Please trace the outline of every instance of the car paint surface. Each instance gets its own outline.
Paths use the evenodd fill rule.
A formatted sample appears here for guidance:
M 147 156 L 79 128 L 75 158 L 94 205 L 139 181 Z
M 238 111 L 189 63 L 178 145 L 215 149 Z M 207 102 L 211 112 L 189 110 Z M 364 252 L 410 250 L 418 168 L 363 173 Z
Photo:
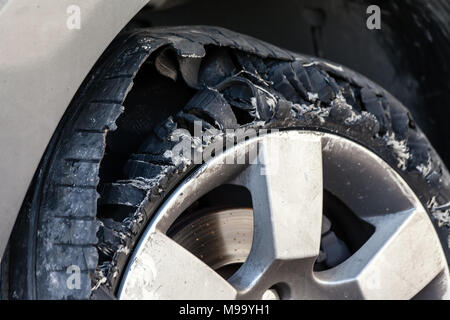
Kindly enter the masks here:
M 137 12 L 147 4 L 147 0 L 0 0 L 0 258 L 3 253 L 18 213 L 29 185 L 47 145 L 61 118 L 77 90 L 94 64 L 112 40 Z M 75 11 L 71 7 L 79 8 L 79 28 L 69 28 L 68 23 Z

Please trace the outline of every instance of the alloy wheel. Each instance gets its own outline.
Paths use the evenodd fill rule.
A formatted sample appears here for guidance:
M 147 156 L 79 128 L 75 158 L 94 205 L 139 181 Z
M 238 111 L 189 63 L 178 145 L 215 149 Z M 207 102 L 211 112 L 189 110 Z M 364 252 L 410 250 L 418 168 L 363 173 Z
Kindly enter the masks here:
M 449 274 L 447 261 L 436 232 L 423 205 L 399 174 L 374 153 L 354 142 L 333 134 L 294 130 L 277 132 L 248 140 L 217 156 L 201 166 L 175 189 L 150 222 L 127 266 L 119 291 L 119 299 L 366 299 L 408 299 L 418 296 L 440 299 L 449 297 Z M 342 261 L 332 267 L 319 270 L 315 267 L 324 254 L 324 236 L 330 227 L 324 211 L 324 192 L 331 194 L 345 204 L 361 222 L 373 228 L 367 239 Z M 236 185 L 247 188 L 251 195 L 253 208 L 237 208 L 211 212 L 180 228 L 183 232 L 169 236 L 168 231 L 187 208 L 207 193 L 224 184 Z M 218 269 L 238 263 L 239 267 L 230 275 L 224 276 Z M 227 159 L 237 159 L 244 154 L 248 162 L 240 164 Z M 205 252 L 195 248 L 196 240 L 205 244 Z M 189 234 L 189 227 L 207 228 L 202 234 L 198 229 Z M 349 234 L 359 230 L 344 230 Z

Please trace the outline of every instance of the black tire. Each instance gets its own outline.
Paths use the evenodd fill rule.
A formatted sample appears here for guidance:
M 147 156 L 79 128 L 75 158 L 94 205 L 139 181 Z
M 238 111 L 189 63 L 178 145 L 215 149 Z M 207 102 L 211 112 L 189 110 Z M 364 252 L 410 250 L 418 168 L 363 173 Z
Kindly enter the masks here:
M 334 65 L 322 60 L 291 53 L 255 39 L 216 27 L 173 27 L 140 30 L 116 40 L 98 64 L 73 101 L 50 144 L 28 194 L 11 239 L 7 269 L 8 297 L 16 299 L 80 299 L 114 297 L 120 277 L 132 249 L 149 219 L 167 195 L 195 166 L 186 160 L 175 164 L 163 154 L 175 145 L 170 136 L 176 128 L 192 129 L 193 121 L 201 121 L 204 128 L 223 130 L 229 128 L 285 128 L 308 129 L 329 132 L 349 138 L 374 151 L 395 169 L 408 183 L 428 210 L 439 234 L 448 258 L 449 211 L 440 206 L 450 201 L 450 179 L 446 168 L 405 107 L 387 92 L 367 79 L 343 67 Z M 72 265 L 79 266 L 81 271 L 81 288 L 69 290 L 67 268 Z M 268 96 L 276 98 L 273 104 L 267 102 Z

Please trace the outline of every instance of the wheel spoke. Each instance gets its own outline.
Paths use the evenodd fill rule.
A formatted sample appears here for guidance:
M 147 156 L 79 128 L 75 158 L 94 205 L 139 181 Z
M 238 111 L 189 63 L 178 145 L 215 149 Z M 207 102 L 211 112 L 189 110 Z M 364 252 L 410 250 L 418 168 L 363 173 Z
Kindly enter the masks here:
M 334 298 L 371 299 L 410 299 L 418 293 L 440 273 L 445 269 L 442 249 L 437 244 L 435 231 L 424 209 L 412 209 L 407 211 L 374 218 L 371 222 L 376 226 L 376 231 L 368 241 L 349 259 L 335 268 L 319 273 L 318 277 L 326 296 Z
M 303 136 L 298 133 L 287 133 L 277 136 L 266 137 L 259 143 L 259 164 L 249 166 L 247 170 L 238 178 L 241 184 L 245 185 L 250 191 L 252 196 L 254 215 L 254 236 L 252 248 L 249 257 L 242 267 L 230 280 L 234 285 L 248 287 L 257 279 L 276 261 L 278 266 L 280 262 L 286 263 L 315 257 L 319 254 L 322 219 L 322 197 L 323 193 L 322 176 L 321 142 L 320 137 Z M 296 269 L 294 273 L 300 273 Z
M 149 237 L 134 260 L 129 271 L 132 276 L 127 277 L 123 284 L 120 295 L 120 299 L 191 299 L 195 297 L 195 299 L 234 299 L 236 296 L 236 290 L 224 279 L 213 270 L 188 251 L 164 234 L 160 232 L 154 232 Z

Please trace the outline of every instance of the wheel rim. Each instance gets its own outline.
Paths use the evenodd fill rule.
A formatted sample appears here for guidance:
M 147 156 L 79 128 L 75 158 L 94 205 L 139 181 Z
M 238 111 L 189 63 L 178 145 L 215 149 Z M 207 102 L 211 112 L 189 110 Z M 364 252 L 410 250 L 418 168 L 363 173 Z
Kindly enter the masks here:
M 425 209 L 404 180 L 380 158 L 362 146 L 336 135 L 307 131 L 282 131 L 251 139 L 213 158 L 199 168 L 175 190 L 152 219 L 137 246 L 124 273 L 118 295 L 120 299 L 259 299 L 268 297 L 286 299 L 410 299 L 426 289 L 427 295 L 433 298 L 449 298 L 449 275 L 447 262 L 441 244 Z M 211 190 L 225 183 L 229 183 L 245 187 L 251 192 L 253 206 L 253 236 L 251 248 L 247 258 L 240 268 L 227 280 L 166 234 L 180 215 L 195 201 Z M 368 240 L 346 260 L 332 268 L 319 272 L 312 270 L 320 253 L 323 216 L 322 207 L 324 188 L 342 201 L 363 221 L 373 226 L 375 230 Z M 227 159 L 237 159 L 245 153 L 250 164 L 231 164 Z

